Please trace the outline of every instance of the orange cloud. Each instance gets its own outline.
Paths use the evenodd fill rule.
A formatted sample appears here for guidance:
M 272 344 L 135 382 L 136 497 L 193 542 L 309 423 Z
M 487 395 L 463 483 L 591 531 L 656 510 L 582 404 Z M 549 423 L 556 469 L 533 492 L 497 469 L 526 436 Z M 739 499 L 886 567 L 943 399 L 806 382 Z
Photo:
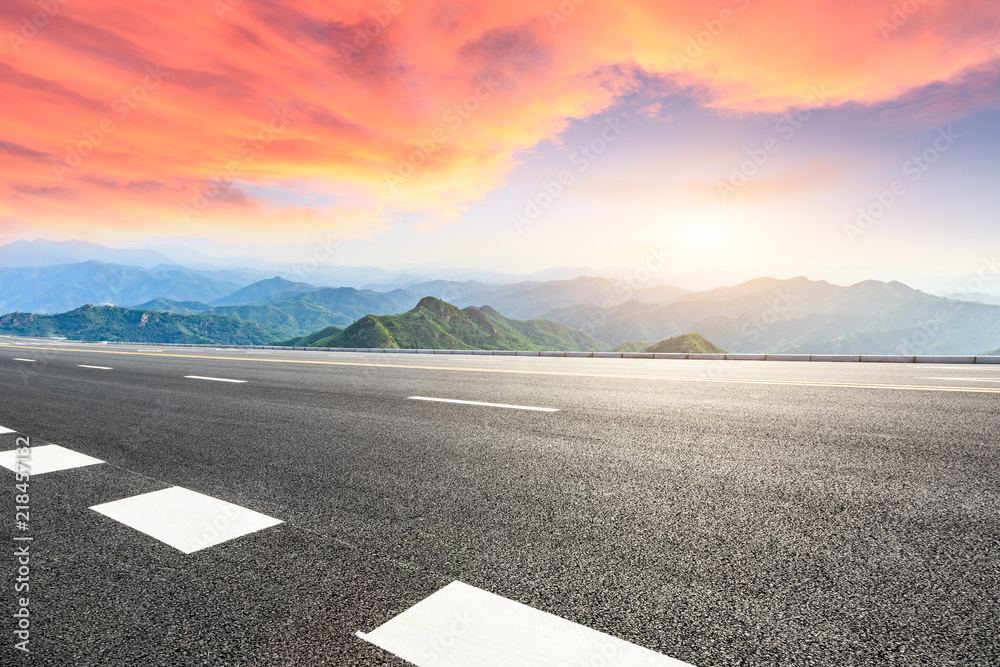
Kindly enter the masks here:
M 599 113 L 652 77 L 668 81 L 722 112 L 770 112 L 801 104 L 828 104 L 872 104 L 897 99 L 933 82 L 966 81 L 970 72 L 993 71 L 1000 54 L 1000 8 L 992 1 L 910 0 L 917 9 L 898 21 L 901 0 L 807 3 L 772 0 L 553 2 L 548 6 L 527 0 L 447 2 L 396 0 L 279 3 L 274 0 L 209 0 L 134 3 L 121 0 L 11 0 L 0 7 L 4 35 L 0 69 L 2 183 L 0 187 L 0 225 L 12 230 L 26 225 L 67 234 L 92 230 L 92 236 L 194 234 L 239 239 L 336 232 L 353 237 L 380 232 L 391 217 L 407 212 L 425 213 L 429 229 L 453 220 L 503 182 L 523 152 L 559 134 L 571 120 Z M 279 197 L 261 198 L 254 188 L 300 190 L 345 201 L 308 206 Z M 657 101 L 644 98 L 635 111 L 645 114 Z

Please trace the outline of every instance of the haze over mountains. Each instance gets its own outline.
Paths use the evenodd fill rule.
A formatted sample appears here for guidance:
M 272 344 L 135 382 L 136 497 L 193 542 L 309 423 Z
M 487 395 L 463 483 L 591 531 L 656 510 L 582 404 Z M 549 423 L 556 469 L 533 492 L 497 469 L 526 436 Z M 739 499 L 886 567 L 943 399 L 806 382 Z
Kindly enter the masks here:
M 1000 338 L 1000 306 L 948 299 L 926 294 L 897 282 L 867 281 L 846 287 L 801 278 L 782 280 L 763 278 L 734 286 L 684 295 L 669 304 L 658 305 L 631 301 L 611 309 L 582 304 L 549 311 L 546 317 L 583 330 L 608 343 L 615 344 L 634 339 L 656 340 L 685 331 L 696 331 L 728 351 L 884 354 L 976 354 L 995 347 Z
M 615 278 L 628 272 L 629 267 L 559 267 L 524 275 L 473 268 L 456 268 L 437 265 L 393 270 L 372 266 L 346 266 L 315 261 L 317 254 L 328 256 L 336 249 L 322 245 L 302 250 L 300 255 L 272 261 L 239 257 L 220 257 L 207 255 L 180 244 L 157 244 L 151 248 L 136 249 L 114 248 L 83 241 L 56 241 L 37 239 L 32 241 L 18 240 L 0 246 L 0 267 L 13 268 L 53 266 L 96 261 L 101 263 L 149 269 L 177 267 L 214 273 L 229 272 L 244 286 L 256 281 L 278 276 L 294 281 L 304 281 L 321 286 L 367 288 L 379 291 L 388 291 L 418 283 L 442 279 L 500 284 L 531 280 L 537 281 L 564 280 L 583 275 Z
M 111 264 L 95 261 L 87 261 L 82 263 L 37 267 L 0 268 L 0 312 L 21 312 L 54 313 L 63 312 L 87 304 L 110 303 L 116 305 L 138 303 L 157 298 L 167 298 L 172 300 L 209 302 L 225 296 L 244 286 L 244 279 L 230 271 L 203 272 L 178 266 L 163 266 L 152 269 Z
M 762 278 L 712 290 L 692 291 L 680 287 L 585 276 L 566 280 L 516 280 L 502 284 L 473 280 L 420 280 L 396 289 L 365 289 L 310 281 L 270 275 L 262 279 L 260 268 L 234 267 L 209 269 L 178 265 L 129 266 L 96 260 L 22 267 L 24 261 L 64 261 L 83 257 L 130 258 L 149 264 L 164 258 L 154 251 L 114 250 L 86 243 L 17 242 L 0 247 L 0 313 L 67 313 L 87 304 L 106 304 L 171 315 L 147 320 L 113 310 L 80 312 L 64 318 L 4 318 L 6 332 L 87 331 L 92 336 L 99 331 L 120 341 L 113 327 L 133 332 L 146 325 L 177 342 L 186 338 L 216 343 L 252 340 L 258 343 L 309 337 L 311 343 L 333 336 L 344 341 L 357 333 L 356 324 L 367 326 L 369 336 L 384 329 L 394 345 L 405 346 L 427 337 L 427 329 L 411 312 L 428 296 L 419 312 L 445 314 L 464 335 L 451 337 L 461 345 L 521 345 L 528 349 L 551 349 L 561 342 L 568 349 L 645 349 L 651 343 L 694 332 L 729 352 L 790 352 L 874 354 L 979 354 L 1000 346 L 1000 302 L 1000 298 L 987 293 L 955 294 L 956 299 L 931 295 L 897 282 L 866 281 L 845 287 L 800 277 L 786 280 Z

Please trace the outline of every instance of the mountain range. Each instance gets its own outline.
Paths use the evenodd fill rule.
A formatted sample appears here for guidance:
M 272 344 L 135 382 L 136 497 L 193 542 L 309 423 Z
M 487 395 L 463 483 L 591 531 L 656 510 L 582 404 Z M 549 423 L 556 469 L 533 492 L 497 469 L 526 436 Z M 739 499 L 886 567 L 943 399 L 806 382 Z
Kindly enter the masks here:
M 264 305 L 275 300 L 327 287 L 350 287 L 345 284 L 293 281 L 273 274 L 262 279 L 259 271 L 245 268 L 197 269 L 180 265 L 131 266 L 94 260 L 76 263 L 26 267 L 0 264 L 0 304 L 0 313 L 16 311 L 42 313 L 65 312 L 86 304 L 178 308 L 174 303 L 165 304 L 162 299 L 174 302 L 196 302 L 209 306 L 238 305 Z M 555 307 L 578 303 L 618 304 L 632 297 L 655 303 L 663 303 L 688 291 L 681 288 L 660 286 L 634 291 L 617 281 L 605 278 L 580 277 L 570 280 L 524 281 L 507 284 L 489 284 L 476 281 L 455 281 L 405 282 L 402 288 L 353 288 L 368 293 L 410 292 L 416 297 L 403 310 L 411 309 L 422 296 L 434 296 L 460 306 L 490 304 L 511 316 L 525 318 L 539 317 Z M 373 314 L 394 314 L 402 311 L 377 311 Z M 184 304 L 197 311 L 197 306 Z
M 460 282 L 441 280 L 407 286 L 408 291 L 437 297 L 460 307 L 481 305 L 486 303 L 512 317 L 529 318 L 543 317 L 553 310 L 568 304 L 592 303 L 607 307 L 620 304 L 631 299 L 653 304 L 666 304 L 692 292 L 684 288 L 660 285 L 642 289 L 636 289 L 623 282 L 600 277 L 581 276 L 570 280 L 528 281 L 502 285 L 491 285 L 474 281 Z
M 635 339 L 658 340 L 694 330 L 730 352 L 781 352 L 871 354 L 977 354 L 1000 343 L 1000 306 L 933 296 L 896 282 L 865 281 L 846 287 L 800 278 L 785 280 L 764 278 L 729 287 L 686 294 L 665 305 L 631 300 L 621 305 L 604 308 L 591 303 L 556 308 L 543 316 L 588 333 L 612 346 Z
M 412 308 L 420 299 L 418 295 L 402 290 L 382 293 L 345 287 L 339 288 L 315 288 L 311 291 L 296 291 L 303 289 L 302 284 L 292 289 L 278 292 L 270 301 L 265 294 L 276 286 L 288 287 L 272 280 L 262 289 L 257 282 L 220 301 L 233 303 L 233 305 L 211 305 L 195 302 L 175 302 L 159 299 L 136 305 L 132 308 L 184 314 L 209 314 L 241 318 L 267 328 L 280 338 L 299 337 L 329 326 L 346 327 L 367 314 L 397 314 Z
M 979 354 L 1000 345 L 1000 302 L 1000 298 L 984 293 L 935 296 L 896 282 L 864 281 L 847 287 L 801 277 L 785 280 L 762 278 L 711 290 L 693 291 L 669 285 L 641 285 L 600 277 L 491 283 L 478 280 L 419 280 L 395 289 L 367 289 L 326 285 L 313 273 L 308 282 L 272 274 L 262 278 L 260 268 L 237 267 L 204 269 L 160 262 L 168 255 L 151 250 L 124 250 L 74 242 L 13 242 L 0 248 L 0 313 L 66 314 L 86 305 L 108 304 L 133 310 L 212 318 L 237 318 L 272 336 L 271 340 L 290 340 L 312 335 L 330 327 L 339 329 L 317 340 L 341 334 L 369 314 L 375 318 L 408 314 L 428 295 L 464 311 L 472 307 L 498 327 L 497 332 L 469 340 L 501 340 L 503 331 L 520 336 L 537 349 L 550 349 L 542 338 L 526 336 L 511 323 L 546 320 L 563 328 L 551 335 L 575 349 L 645 350 L 653 342 L 695 331 L 730 352 L 787 352 L 869 354 Z M 84 257 L 124 259 L 153 266 L 127 265 L 90 259 L 74 263 L 22 266 L 27 261 L 59 262 Z M 405 345 L 408 337 L 398 329 L 392 340 Z M 334 267 L 331 271 L 354 271 L 353 267 Z M 394 278 L 405 280 L 406 274 L 396 272 Z
M 92 260 L 80 263 L 35 267 L 0 268 L 0 313 L 16 311 L 43 313 L 65 312 L 86 304 L 101 304 L 124 305 L 162 298 L 179 301 L 194 301 L 207 302 L 227 296 L 250 283 L 241 272 L 232 270 L 199 271 L 180 266 L 161 265 L 151 268 L 113 264 Z
M 0 333 L 21 336 L 60 336 L 82 341 L 116 341 L 162 343 L 196 343 L 221 344 L 264 345 L 274 339 L 275 331 L 238 318 L 213 315 L 183 315 L 136 310 L 112 306 L 88 306 L 55 315 L 42 315 L 27 313 L 10 313 L 0 316 Z
M 182 266 L 193 270 L 210 271 L 227 270 L 239 272 L 244 285 L 276 275 L 322 286 L 345 286 L 384 292 L 439 278 L 460 281 L 474 280 L 492 284 L 508 284 L 527 280 L 540 281 L 566 280 L 582 275 L 614 277 L 628 273 L 630 267 L 560 267 L 543 270 L 526 276 L 479 268 L 444 267 L 439 264 L 409 267 L 394 270 L 371 266 L 349 266 L 313 262 L 317 249 L 323 249 L 327 255 L 336 254 L 336 245 L 318 239 L 314 247 L 284 248 L 269 260 L 232 256 L 208 255 L 176 241 L 164 240 L 148 244 L 143 248 L 115 248 L 78 240 L 56 241 L 44 239 L 26 240 L 20 239 L 0 246 L 0 266 L 9 268 L 50 266 L 97 261 L 105 263 L 144 268 L 155 268 L 159 266 Z M 224 252 L 233 250 L 220 245 L 217 250 Z
M 516 350 L 575 350 L 592 351 L 607 350 L 607 345 L 587 335 L 554 322 L 543 320 L 520 321 L 507 318 L 489 307 L 460 309 L 432 297 L 425 297 L 411 310 L 402 314 L 381 316 L 365 315 L 344 329 L 331 325 L 306 336 L 275 342 L 275 327 L 213 312 L 181 314 L 124 308 L 113 306 L 84 306 L 69 312 L 52 315 L 13 313 L 0 316 L 0 333 L 25 336 L 58 336 L 87 341 L 124 341 L 146 343 L 265 344 L 298 346 Z

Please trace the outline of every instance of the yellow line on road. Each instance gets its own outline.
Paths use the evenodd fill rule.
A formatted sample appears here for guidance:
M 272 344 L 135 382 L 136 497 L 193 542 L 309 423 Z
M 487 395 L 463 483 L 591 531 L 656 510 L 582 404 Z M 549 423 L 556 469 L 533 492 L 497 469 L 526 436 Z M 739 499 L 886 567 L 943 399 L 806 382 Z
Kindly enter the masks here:
M 682 381 L 693 382 L 764 385 L 897 390 L 969 393 L 1000 393 L 1000 388 L 858 383 L 784 380 L 741 379 L 675 376 L 660 376 L 590 373 L 559 371 L 438 366 L 392 363 L 374 363 L 249 357 L 233 357 L 191 354 L 153 353 L 75 348 L 36 347 L 18 345 L 0 344 L 1 347 L 101 354 L 182 358 L 191 359 L 229 360 L 244 362 L 275 363 L 400 369 L 430 370 L 452 372 L 469 372 L 548 376 L 606 378 L 617 379 Z

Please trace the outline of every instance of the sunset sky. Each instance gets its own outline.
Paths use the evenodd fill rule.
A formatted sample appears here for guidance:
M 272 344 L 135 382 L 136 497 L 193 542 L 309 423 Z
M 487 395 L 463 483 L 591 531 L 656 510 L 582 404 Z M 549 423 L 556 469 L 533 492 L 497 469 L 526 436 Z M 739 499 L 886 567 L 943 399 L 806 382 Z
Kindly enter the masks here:
M 828 275 L 840 271 L 881 278 L 921 270 L 936 274 L 974 273 L 984 256 L 1000 253 L 1000 10 L 997 0 L 756 0 L 370 1 L 176 0 L 157 2 L 113 0 L 7 0 L 0 5 L 3 44 L 0 50 L 0 238 L 83 239 L 117 247 L 172 243 L 263 258 L 292 258 L 320 238 L 338 243 L 336 264 L 388 266 L 434 264 L 526 272 L 554 266 L 636 266 L 661 247 L 673 254 L 671 270 Z

